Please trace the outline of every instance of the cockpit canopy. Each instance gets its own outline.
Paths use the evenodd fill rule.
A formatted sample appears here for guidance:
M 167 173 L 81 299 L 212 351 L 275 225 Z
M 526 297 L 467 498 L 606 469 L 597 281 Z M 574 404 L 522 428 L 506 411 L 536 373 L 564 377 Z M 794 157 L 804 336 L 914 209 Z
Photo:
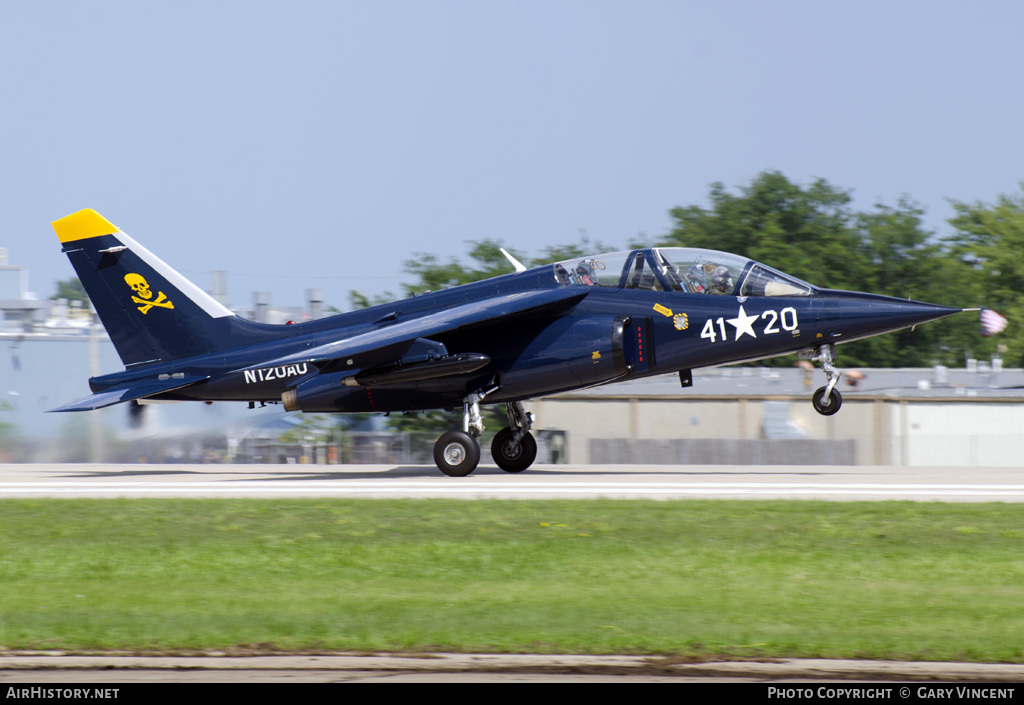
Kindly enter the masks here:
M 814 288 L 805 282 L 744 257 L 720 251 L 694 248 L 666 247 L 646 250 L 623 251 L 569 259 L 554 264 L 556 278 L 560 283 L 607 287 L 700 294 L 742 296 L 808 296 Z

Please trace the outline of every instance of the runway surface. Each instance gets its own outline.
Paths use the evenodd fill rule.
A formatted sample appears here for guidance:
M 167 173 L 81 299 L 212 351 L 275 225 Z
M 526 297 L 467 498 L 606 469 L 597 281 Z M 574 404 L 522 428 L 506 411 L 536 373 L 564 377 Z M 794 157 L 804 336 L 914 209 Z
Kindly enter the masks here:
M 508 474 L 492 466 L 482 466 L 466 478 L 448 478 L 431 466 L 350 465 L 210 465 L 0 464 L 0 497 L 352 497 L 500 499 L 603 498 L 668 500 L 694 498 L 940 501 L 953 502 L 1024 502 L 1024 466 L 989 468 L 862 466 L 689 466 L 648 465 L 538 465 L 521 474 Z

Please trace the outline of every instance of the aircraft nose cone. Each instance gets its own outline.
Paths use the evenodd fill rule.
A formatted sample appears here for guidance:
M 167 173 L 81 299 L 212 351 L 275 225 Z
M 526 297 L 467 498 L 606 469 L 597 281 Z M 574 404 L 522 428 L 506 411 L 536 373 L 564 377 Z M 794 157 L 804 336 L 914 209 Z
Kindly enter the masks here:
M 892 297 L 855 292 L 833 291 L 824 291 L 818 317 L 819 331 L 824 339 L 846 340 L 867 337 L 903 329 L 958 313 L 963 309 Z

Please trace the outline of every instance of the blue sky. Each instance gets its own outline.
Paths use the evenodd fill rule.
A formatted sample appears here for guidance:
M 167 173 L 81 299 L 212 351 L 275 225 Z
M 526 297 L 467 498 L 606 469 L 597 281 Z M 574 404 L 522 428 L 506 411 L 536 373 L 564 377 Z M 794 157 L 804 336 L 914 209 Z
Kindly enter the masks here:
M 951 212 L 946 199 L 992 202 L 1001 194 L 1018 193 L 1024 174 L 1024 97 L 1018 86 L 1024 59 L 1024 3 L 897 0 L 836 2 L 525 0 L 233 1 L 91 2 L 7 3 L 0 12 L 0 61 L 4 99 L 0 111 L 0 201 L 5 209 L 0 243 L 12 262 L 30 267 L 30 287 L 44 299 L 54 292 L 54 281 L 73 274 L 48 223 L 83 207 L 94 208 L 206 289 L 210 270 L 227 270 L 231 303 L 247 306 L 253 290 L 270 290 L 274 304 L 299 305 L 308 286 L 324 289 L 328 303 L 346 310 L 349 290 L 398 292 L 405 261 L 420 251 L 458 257 L 470 241 L 492 237 L 527 255 L 581 238 L 618 247 L 638 238 L 656 239 L 671 228 L 671 207 L 705 203 L 712 181 L 737 189 L 768 168 L 803 184 L 818 176 L 852 192 L 860 209 L 908 195 L 927 209 L 928 226 L 941 232 Z

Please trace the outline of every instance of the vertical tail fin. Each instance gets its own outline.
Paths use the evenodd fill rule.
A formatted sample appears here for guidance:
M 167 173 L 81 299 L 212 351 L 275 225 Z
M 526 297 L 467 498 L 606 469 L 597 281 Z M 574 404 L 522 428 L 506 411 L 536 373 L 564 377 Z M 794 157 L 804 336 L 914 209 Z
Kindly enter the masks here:
M 152 361 L 167 360 L 199 354 L 229 347 L 239 319 L 228 309 L 196 286 L 92 209 L 84 209 L 53 222 L 54 229 L 125 366 Z

